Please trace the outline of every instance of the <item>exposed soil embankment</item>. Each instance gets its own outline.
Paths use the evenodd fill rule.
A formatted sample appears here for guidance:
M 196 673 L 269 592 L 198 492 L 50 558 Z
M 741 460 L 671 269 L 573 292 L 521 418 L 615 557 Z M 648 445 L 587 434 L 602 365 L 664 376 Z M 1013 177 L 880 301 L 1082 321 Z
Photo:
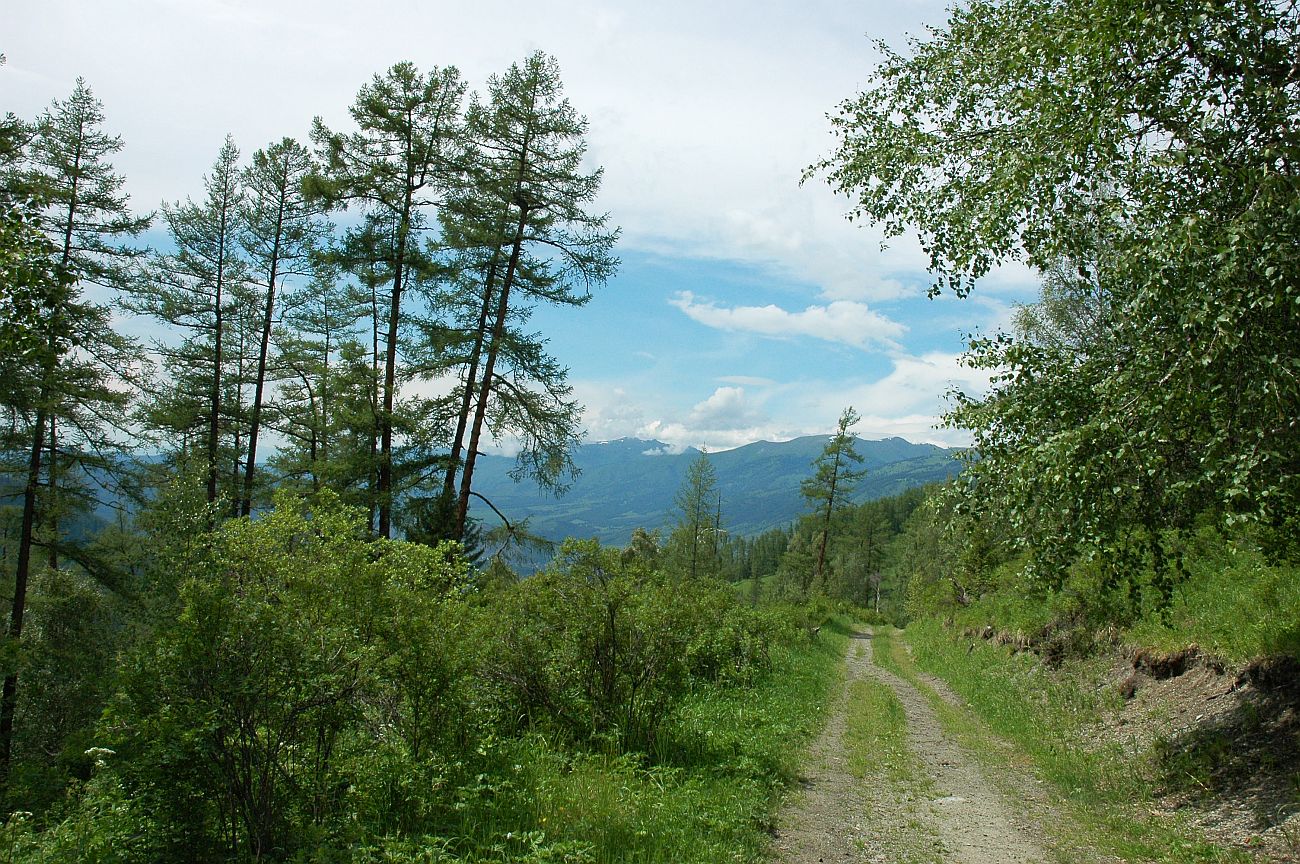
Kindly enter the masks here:
M 1157 795 L 1149 806 L 1156 816 L 1177 813 L 1186 818 L 1214 844 L 1247 850 L 1259 861 L 1300 861 L 1300 662 L 1289 656 L 1261 658 L 1235 667 L 1193 645 L 1171 651 L 1111 644 L 1105 648 L 1113 658 L 1095 681 L 1084 682 L 1100 694 L 1114 693 L 1095 728 L 1086 731 L 1085 739 L 1100 747 L 1114 741 L 1122 746 L 1127 770 L 1148 770 Z M 1066 654 L 1065 638 L 1049 633 L 1030 638 L 988 627 L 961 632 L 969 641 L 982 640 L 1038 655 L 1045 666 L 1059 669 Z

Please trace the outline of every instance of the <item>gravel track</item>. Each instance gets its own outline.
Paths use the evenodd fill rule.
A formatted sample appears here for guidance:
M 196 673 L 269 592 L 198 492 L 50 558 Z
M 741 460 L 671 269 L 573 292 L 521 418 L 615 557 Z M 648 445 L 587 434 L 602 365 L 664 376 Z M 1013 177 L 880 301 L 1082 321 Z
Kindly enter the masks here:
M 870 634 L 857 634 L 847 653 L 845 679 L 834 701 L 824 730 L 812 746 L 802 780 L 803 789 L 778 816 L 772 857 L 783 864 L 820 864 L 824 862 L 869 862 L 985 864 L 1037 864 L 1055 860 L 1041 842 L 1042 833 L 1028 812 L 1039 809 L 1007 800 L 974 757 L 943 728 L 929 700 L 916 686 L 874 663 Z M 919 761 L 924 776 L 900 783 L 883 777 L 856 778 L 850 771 L 844 738 L 850 688 L 854 681 L 874 680 L 890 687 L 901 703 L 907 718 L 908 746 Z M 944 689 L 939 695 L 952 699 Z

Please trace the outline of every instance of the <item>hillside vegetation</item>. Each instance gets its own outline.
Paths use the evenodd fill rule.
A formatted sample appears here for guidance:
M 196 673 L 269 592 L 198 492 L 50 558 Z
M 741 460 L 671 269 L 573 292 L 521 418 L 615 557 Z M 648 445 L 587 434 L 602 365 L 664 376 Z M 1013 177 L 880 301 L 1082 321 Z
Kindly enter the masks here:
M 752 487 L 730 487 L 779 445 L 655 458 L 617 518 L 549 508 L 563 532 L 630 531 L 617 545 L 570 538 L 556 548 L 486 495 L 483 435 L 521 442 L 513 473 L 552 493 L 573 484 L 581 417 L 565 372 L 526 325 L 536 303 L 578 307 L 614 273 L 616 230 L 591 209 L 602 175 L 586 163 L 586 123 L 564 96 L 555 60 L 536 52 L 468 99 L 457 69 L 397 64 L 361 87 L 346 132 L 315 122 L 311 149 L 285 138 L 244 162 L 228 139 L 205 181 L 205 199 L 164 206 L 169 252 L 132 247 L 150 220 L 130 214 L 107 157 L 121 149 L 85 83 L 39 118 L 0 125 L 0 374 L 3 576 L 9 602 L 0 709 L 1 854 L 14 861 L 696 862 L 763 858 L 773 809 L 832 691 L 851 620 L 903 624 L 910 655 L 888 635 L 880 657 L 904 679 L 939 674 L 983 722 L 1029 757 L 1088 853 L 1141 862 L 1293 860 L 1300 854 L 1300 63 L 1300 8 L 1271 0 L 966 0 L 942 26 L 884 56 L 868 84 L 833 116 L 839 146 L 812 169 L 892 235 L 919 234 L 937 292 L 967 297 L 1005 265 L 1027 266 L 1041 281 L 1039 302 L 1015 310 L 1005 332 L 970 335 L 963 362 L 990 377 L 987 391 L 955 393 L 945 423 L 972 436 L 961 473 L 947 482 L 864 501 L 869 483 L 927 476 L 934 453 L 894 470 L 867 459 L 849 406 L 834 430 Z M 117 327 L 126 312 L 159 322 L 158 370 Z M 133 504 L 95 532 L 85 515 L 116 495 Z M 453 381 L 440 399 L 413 398 L 413 380 Z M 128 445 L 143 439 L 166 454 L 143 469 Z M 730 523 L 732 496 L 753 499 L 753 523 Z M 933 712 L 978 739 L 963 706 Z M 286 442 L 268 463 L 256 456 L 270 428 Z M 591 482 L 634 482 L 594 462 Z M 857 751 L 867 746 L 859 711 L 848 739 Z M 795 496 L 798 518 L 767 529 Z M 331 210 L 355 216 L 343 231 L 325 220 Z M 521 580 L 521 560 L 548 562 Z

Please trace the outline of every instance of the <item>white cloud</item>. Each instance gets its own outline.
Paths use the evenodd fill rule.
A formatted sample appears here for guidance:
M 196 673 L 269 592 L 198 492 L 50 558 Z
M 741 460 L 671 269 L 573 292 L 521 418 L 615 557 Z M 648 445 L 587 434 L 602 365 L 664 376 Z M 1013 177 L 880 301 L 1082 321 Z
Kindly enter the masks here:
M 746 398 L 746 392 L 742 387 L 718 387 L 709 398 L 695 405 L 690 414 L 689 421 L 692 427 L 715 430 L 734 430 L 753 426 L 767 420 L 759 408 Z
M 878 301 L 916 293 L 918 287 L 908 275 L 925 266 L 916 244 L 900 238 L 882 255 L 877 231 L 850 227 L 841 216 L 849 207 L 817 178 L 800 187 L 800 172 L 835 147 L 825 115 L 861 88 L 876 60 L 872 37 L 899 44 L 902 34 L 944 19 L 944 2 L 880 4 L 819 3 L 813 13 L 798 4 L 664 0 L 658 3 L 549 0 L 523 5 L 507 0 L 482 0 L 448 15 L 444 4 L 358 4 L 332 0 L 193 0 L 121 0 L 111 3 L 44 0 L 7 9 L 8 65 L 0 73 L 0 102 L 29 118 L 56 97 L 65 99 L 76 75 L 84 75 L 105 103 L 108 130 L 123 133 L 127 147 L 115 160 L 139 209 L 194 195 L 228 131 L 247 153 L 287 134 L 304 140 L 314 114 L 343 129 L 348 126 L 347 108 L 359 87 L 403 57 L 391 34 L 420 33 L 419 66 L 457 64 L 473 88 L 482 90 L 487 78 L 538 47 L 557 56 L 572 103 L 590 118 L 590 163 L 607 169 L 599 203 L 624 230 L 623 247 L 743 261 L 814 284 L 824 300 Z
M 773 337 L 804 336 L 848 345 L 865 350 L 876 348 L 898 348 L 897 340 L 906 332 L 907 327 L 868 308 L 865 304 L 851 301 L 835 301 L 823 306 L 813 305 L 793 313 L 775 305 L 722 307 L 708 301 L 697 301 L 692 291 L 680 291 L 669 302 L 694 320 L 711 328 L 734 332 L 744 332 Z
M 798 437 L 774 426 L 757 426 L 734 429 L 700 429 L 683 422 L 667 422 L 656 420 L 637 430 L 636 436 L 660 441 L 667 445 L 662 452 L 667 453 L 679 453 L 690 447 L 716 452 L 732 449 L 758 440 L 780 441 Z
M 646 422 L 645 405 L 653 399 L 646 393 L 630 394 L 625 387 L 611 387 L 605 382 L 573 381 L 574 395 L 584 407 L 583 422 L 589 441 L 608 441 L 632 435 Z

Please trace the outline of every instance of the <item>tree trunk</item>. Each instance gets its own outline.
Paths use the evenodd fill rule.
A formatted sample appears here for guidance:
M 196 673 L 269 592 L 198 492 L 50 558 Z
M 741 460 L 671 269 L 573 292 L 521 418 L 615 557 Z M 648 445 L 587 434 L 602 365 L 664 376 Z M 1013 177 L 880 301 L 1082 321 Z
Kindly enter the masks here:
M 215 317 L 214 324 L 214 358 L 212 386 L 210 392 L 209 418 L 206 455 L 207 463 L 207 481 L 206 498 L 210 505 L 216 501 L 218 476 L 217 455 L 219 441 L 220 413 L 220 393 L 223 356 L 223 301 L 224 250 L 218 264 L 214 306 Z M 224 244 L 224 229 L 222 235 Z
M 504 337 L 508 308 L 509 295 L 522 250 L 524 231 L 527 224 L 528 208 L 520 204 L 520 215 L 512 245 L 511 253 L 498 301 L 491 342 L 488 347 L 488 354 L 481 383 L 462 474 L 455 529 L 456 536 L 464 536 L 473 474 L 488 403 L 491 393 L 495 365 L 501 341 Z
M 406 242 L 408 229 L 408 212 L 403 212 L 399 230 L 394 267 L 393 288 L 390 305 L 385 362 L 382 412 L 380 416 L 380 448 L 378 478 L 379 520 L 378 535 L 383 538 L 391 538 L 392 492 L 392 441 L 396 359 L 401 296 Z
M 248 446 L 248 451 L 243 481 L 243 490 L 239 516 L 250 516 L 256 454 L 273 318 L 274 303 L 283 217 L 283 197 L 281 197 L 280 209 L 277 218 L 276 235 L 269 267 L 268 282 L 257 371 L 255 382 Z
M 492 291 L 498 265 L 499 249 L 494 249 L 493 258 L 487 272 L 474 344 L 471 350 L 456 428 L 449 456 L 449 462 L 444 481 L 444 494 L 449 500 L 455 493 L 455 478 L 460 464 L 465 432 L 468 425 L 483 345 L 487 335 L 487 324 L 491 309 Z M 457 540 L 463 527 L 457 529 Z
M 837 448 L 835 455 L 828 493 L 826 510 L 821 533 L 817 558 L 813 576 L 814 583 L 820 580 L 823 575 L 836 491 L 841 453 Z
M 36 506 L 47 417 L 47 410 L 43 404 L 38 408 L 24 494 L 18 553 L 15 572 L 15 585 L 7 636 L 8 641 L 13 645 L 19 641 L 22 633 L 36 517 Z M 16 669 L 5 676 L 0 694 L 0 789 L 7 790 L 11 764 L 14 722 L 16 712 L 18 675 Z

